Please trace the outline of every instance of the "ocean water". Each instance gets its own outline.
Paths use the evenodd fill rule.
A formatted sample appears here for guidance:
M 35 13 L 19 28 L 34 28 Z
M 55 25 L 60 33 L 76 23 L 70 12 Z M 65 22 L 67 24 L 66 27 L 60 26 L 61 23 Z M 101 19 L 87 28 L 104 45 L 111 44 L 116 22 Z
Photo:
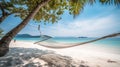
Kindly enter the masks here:
M 51 42 L 55 42 L 58 43 L 56 42 L 60 43 L 58 42 L 65 43 L 75 43 L 84 42 L 96 39 L 97 38 L 84 38 L 70 37 L 54 37 L 45 41 Z M 113 47 L 120 49 L 120 38 L 110 38 L 101 40 L 91 43 L 91 44 L 98 45 L 108 46 Z M 42 40 L 41 38 L 37 37 L 35 38 L 14 38 L 15 40 L 28 41 L 36 42 Z

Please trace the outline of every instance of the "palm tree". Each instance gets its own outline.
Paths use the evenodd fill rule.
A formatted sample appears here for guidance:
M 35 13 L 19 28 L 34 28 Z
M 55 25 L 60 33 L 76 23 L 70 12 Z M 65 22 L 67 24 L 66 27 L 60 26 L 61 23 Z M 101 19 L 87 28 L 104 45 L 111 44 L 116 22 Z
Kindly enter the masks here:
M 0 40 L 0 57 L 3 56 L 9 51 L 9 43 L 10 43 L 10 41 L 13 39 L 17 33 L 20 31 L 21 29 L 24 28 L 28 23 L 30 21 L 30 19 L 32 19 L 32 18 L 36 20 L 38 20 L 38 21 L 42 19 L 44 19 L 46 21 L 48 20 L 49 21 L 49 20 L 53 22 L 56 22 L 56 16 L 54 15 L 54 13 L 56 14 L 56 12 L 53 11 L 56 10 L 58 7 L 55 6 L 61 6 L 64 7 L 64 9 L 63 8 L 60 8 L 61 10 L 58 10 L 58 12 L 57 12 L 57 16 L 59 16 L 64 13 L 61 10 L 63 10 L 66 9 L 67 10 L 68 9 L 70 11 L 70 14 L 73 14 L 75 16 L 79 14 L 81 10 L 83 10 L 83 8 L 86 3 L 89 3 L 92 4 L 95 3 L 95 0 L 60 0 L 60 1 L 63 1 L 63 2 L 61 2 L 62 3 L 62 5 L 58 3 L 58 4 L 56 4 L 56 1 L 59 1 L 59 0 L 53 0 L 53 1 L 50 1 L 50 0 L 43 0 L 43 1 L 41 1 L 40 3 L 37 3 L 36 7 L 35 5 L 29 5 L 29 6 L 33 7 L 34 9 L 31 11 L 31 13 L 29 13 L 27 16 L 24 17 L 23 19 L 24 19 L 18 26 L 15 27 L 15 28 L 10 31 Z M 52 9 L 52 11 L 50 11 L 50 13 L 53 12 L 53 14 L 51 14 L 50 16 L 47 16 L 48 14 L 47 14 L 44 16 L 45 17 L 45 19 L 39 16 L 39 13 L 41 15 L 41 13 L 39 12 L 39 10 L 46 9 L 49 10 Z M 112 4 L 115 3 L 115 5 L 117 5 L 120 4 L 120 0 L 99 0 L 100 1 L 100 3 L 104 4 L 104 3 L 106 4 L 109 3 L 109 4 Z M 108 37 L 115 36 L 119 35 L 120 33 L 117 33 L 117 34 L 115 33 L 115 35 L 113 34 L 90 42 L 93 42 L 98 40 L 103 39 Z M 49 1 L 51 2 L 51 4 L 49 4 L 50 6 L 47 6 L 48 5 L 47 3 L 49 2 Z M 52 19 L 49 19 L 51 15 L 52 16 Z M 45 5 L 50 8 L 49 8 L 44 7 Z M 37 18 L 37 16 L 39 16 L 39 18 Z M 86 43 L 83 43 L 83 44 L 86 44 Z M 66 1 L 65 3 L 64 1 Z M 44 8 L 42 8 L 43 6 Z M 53 9 L 52 7 L 54 7 Z M 41 7 L 42 9 L 40 9 Z M 87 43 L 89 43 L 88 41 Z M 36 14 L 38 14 L 36 15 Z M 39 1 L 39 0 L 38 0 Z M 35 8 L 34 8 L 35 7 Z M 31 9 L 30 10 L 31 10 Z M 47 12 L 48 13 L 48 12 Z M 45 13 L 44 13 L 45 14 Z M 36 17 L 36 18 L 35 18 Z
M 9 50 L 9 44 L 10 42 L 14 37 L 21 29 L 25 27 L 30 20 L 30 19 L 34 17 L 37 12 L 38 12 L 40 8 L 46 5 L 50 0 L 45 0 L 41 2 L 37 4 L 37 5 L 33 10 L 32 12 L 31 10 L 31 12 L 21 23 L 12 30 L 5 35 L 0 41 L 0 57 L 5 55 Z
M 24 13 L 27 13 L 26 9 L 23 8 L 25 7 L 21 7 L 19 8 L 14 6 L 16 5 L 23 6 L 23 4 L 27 1 L 15 0 L 9 0 L 11 1 L 4 0 L 0 0 L 0 12 L 1 10 L 0 19 L 0 23 L 2 23 L 9 15 L 14 14 L 16 17 L 18 14 L 21 15 Z

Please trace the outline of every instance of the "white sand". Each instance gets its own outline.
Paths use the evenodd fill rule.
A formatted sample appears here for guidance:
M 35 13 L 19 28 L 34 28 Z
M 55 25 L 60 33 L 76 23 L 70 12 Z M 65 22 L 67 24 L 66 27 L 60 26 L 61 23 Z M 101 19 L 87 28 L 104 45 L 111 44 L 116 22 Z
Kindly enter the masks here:
M 96 45 L 98 46 L 91 44 L 87 44 L 83 45 L 70 48 L 60 49 L 52 49 L 40 46 L 36 44 L 33 44 L 33 42 L 17 41 L 15 42 L 17 43 L 13 43 L 13 40 L 10 45 L 10 47 L 17 47 L 32 48 L 36 48 L 44 50 L 52 50 L 59 54 L 72 57 L 73 58 L 77 61 L 77 62 L 86 64 L 91 67 L 120 67 L 120 53 L 118 49 L 114 49 L 109 47 L 108 48 L 103 46 L 100 46 Z M 108 62 L 108 60 L 114 61 L 116 62 Z

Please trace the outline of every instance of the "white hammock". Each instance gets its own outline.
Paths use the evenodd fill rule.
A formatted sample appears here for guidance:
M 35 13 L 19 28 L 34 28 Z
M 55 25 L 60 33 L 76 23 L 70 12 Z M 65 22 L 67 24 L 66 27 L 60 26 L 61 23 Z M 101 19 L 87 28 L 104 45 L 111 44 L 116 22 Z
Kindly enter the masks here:
M 47 38 L 48 41 L 44 40 L 45 41 L 40 41 L 33 43 L 35 44 L 39 44 L 37 45 L 43 46 L 48 48 L 52 48 L 57 49 L 66 48 L 73 47 L 85 44 L 94 42 L 100 40 L 112 37 L 119 36 L 120 34 L 120 33 L 115 33 L 113 34 L 112 34 L 105 36 L 92 40 L 86 42 L 78 43 L 62 43 L 53 41 L 49 41 Z
M 53 37 L 46 35 L 41 35 L 40 25 L 38 26 L 38 30 L 40 33 L 40 38 L 43 39 L 39 41 L 34 43 L 35 44 L 39 44 L 37 45 L 43 46 L 49 48 L 59 49 L 62 48 L 67 48 L 81 45 L 93 42 L 107 38 L 114 37 L 115 36 L 119 36 L 120 34 L 120 32 L 108 35 L 102 37 L 92 40 L 86 42 L 78 43 L 63 43 L 52 41 L 50 41 L 48 42 L 49 39 Z

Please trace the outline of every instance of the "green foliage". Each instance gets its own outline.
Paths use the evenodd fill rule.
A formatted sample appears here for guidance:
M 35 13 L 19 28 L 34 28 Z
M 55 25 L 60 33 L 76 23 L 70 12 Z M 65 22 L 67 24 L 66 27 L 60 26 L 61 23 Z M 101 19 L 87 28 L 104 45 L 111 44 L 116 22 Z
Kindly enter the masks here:
M 9 1 L 5 0 L 1 0 L 0 3 L 1 3 L 3 8 L 4 8 L 4 10 L 10 14 L 12 14 L 17 13 L 15 14 L 19 13 L 22 14 L 20 13 L 25 13 L 23 12 L 27 10 L 22 6 L 24 6 L 23 3 L 24 5 L 24 0 L 11 0 Z M 20 3 L 20 1 L 21 1 L 21 2 Z M 18 4 L 18 2 L 19 2 L 19 3 Z M 19 6 L 19 7 L 18 8 L 18 6 Z
M 64 12 L 65 7 L 66 3 L 66 0 L 65 0 L 62 2 L 58 0 L 52 0 L 54 1 L 50 1 L 46 6 L 42 7 L 34 18 L 34 20 L 39 21 L 50 22 L 55 23 L 53 22 L 57 22 L 57 20 L 60 20 L 60 14 L 61 16 Z
M 46 6 L 42 7 L 39 11 L 35 16 L 33 19 L 34 20 L 39 22 L 43 21 L 44 22 L 52 22 L 52 23 L 56 22 L 61 19 L 61 15 L 63 14 L 65 10 L 67 10 L 70 12 L 68 13 L 74 16 L 72 17 L 75 17 L 81 13 L 81 12 L 84 8 L 86 4 L 91 4 L 91 5 L 95 4 L 97 0 L 51 0 Z M 23 19 L 26 18 L 26 17 L 33 9 L 37 5 L 42 1 L 45 1 L 43 0 L 2 0 L 0 1 L 5 10 L 6 11 L 10 13 L 10 14 L 14 14 L 14 15 L 19 17 Z M 100 3 L 105 4 L 111 4 L 118 5 L 120 4 L 120 0 L 99 0 Z
M 119 5 L 120 4 L 120 0 L 99 0 L 100 3 L 105 4 L 110 4 Z
M 87 2 L 87 0 L 70 0 L 69 3 L 69 13 L 73 15 L 74 17 L 80 14 L 80 13 L 83 9 L 85 5 Z

